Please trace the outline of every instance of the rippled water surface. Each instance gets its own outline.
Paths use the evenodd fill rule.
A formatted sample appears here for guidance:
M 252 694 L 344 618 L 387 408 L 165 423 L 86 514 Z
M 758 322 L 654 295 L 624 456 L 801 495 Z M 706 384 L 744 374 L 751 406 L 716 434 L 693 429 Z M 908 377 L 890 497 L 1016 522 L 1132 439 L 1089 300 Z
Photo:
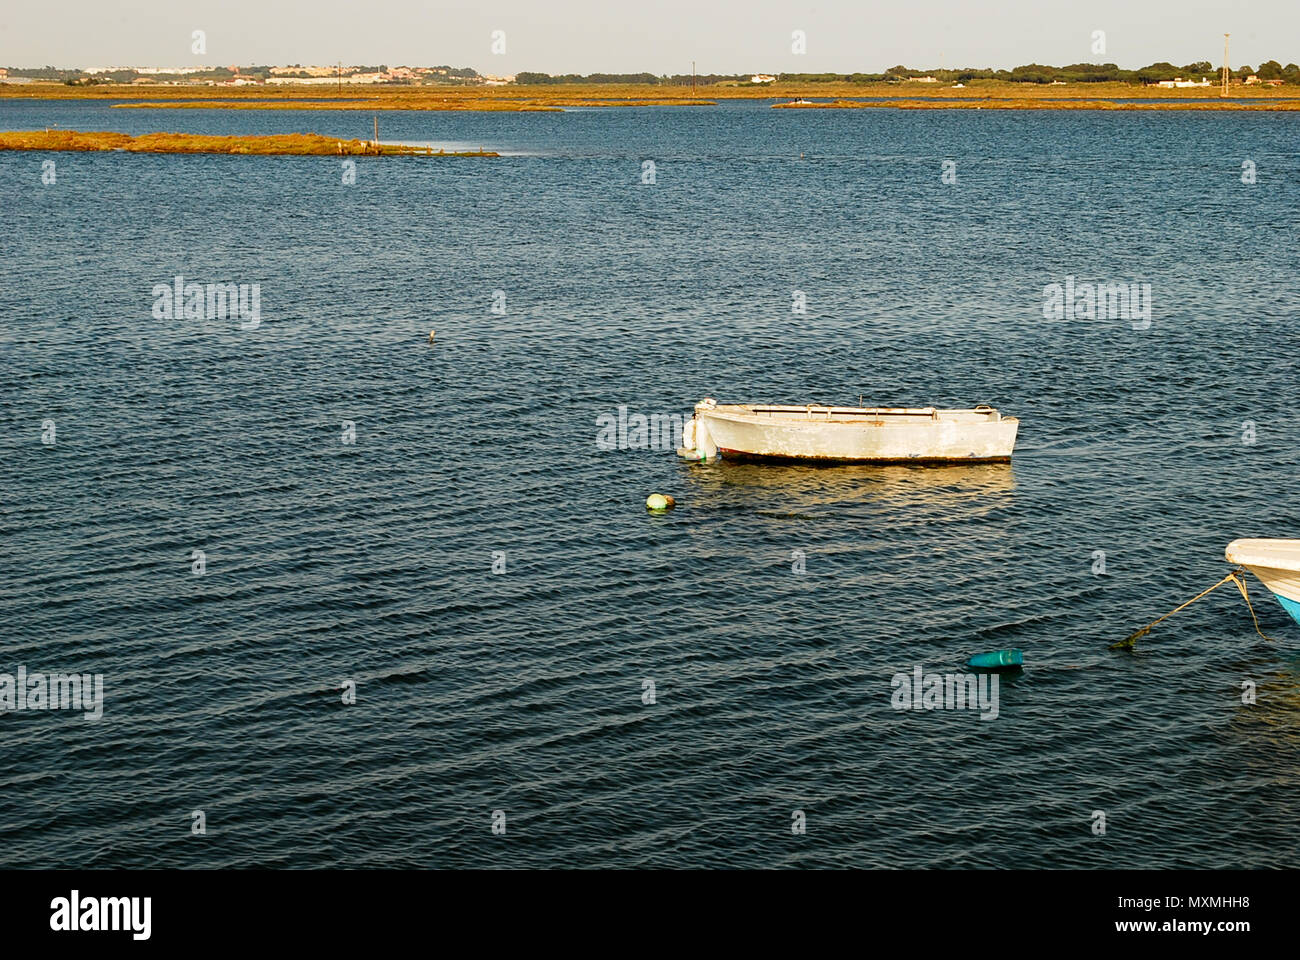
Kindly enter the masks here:
M 97 724 L 65 711 L 0 713 L 0 864 L 5 866 L 1222 867 L 1295 865 L 1300 764 L 1300 629 L 1262 589 L 1252 593 L 1267 643 L 1230 586 L 1161 625 L 1130 655 L 1106 647 L 1224 575 L 1223 545 L 1240 536 L 1298 536 L 1296 385 L 1300 117 L 1284 114 L 769 110 L 764 103 L 531 114 L 381 113 L 383 139 L 499 149 L 501 159 L 364 159 L 344 186 L 338 159 L 0 153 L 1 237 L 0 670 L 102 672 L 106 713 Z M 599 450 L 596 419 L 606 412 L 685 413 L 705 394 L 727 400 L 996 406 L 1022 420 L 1014 464 L 940 469 L 680 464 L 669 450 Z M 369 113 L 120 109 L 91 102 L 0 102 L 0 127 L 370 134 Z M 999 714 L 891 709 L 894 672 L 955 671 L 974 651 L 1023 647 L 1027 669 L 1001 681 Z M 1150 283 L 1153 322 L 1043 320 L 1043 287 L 1066 279 Z M 260 284 L 262 322 L 154 319 L 152 287 L 173 279 Z M 642 505 L 649 492 L 672 493 L 677 510 L 651 517 Z M 1241 705 L 1242 681 L 1257 684 L 1258 704 Z

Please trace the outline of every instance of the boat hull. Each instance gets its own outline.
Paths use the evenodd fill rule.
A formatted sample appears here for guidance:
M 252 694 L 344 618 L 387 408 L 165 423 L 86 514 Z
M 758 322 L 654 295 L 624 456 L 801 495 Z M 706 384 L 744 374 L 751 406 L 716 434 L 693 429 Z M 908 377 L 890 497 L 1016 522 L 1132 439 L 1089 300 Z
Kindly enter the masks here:
M 1300 600 L 1291 599 L 1280 594 L 1275 594 L 1282 606 L 1292 617 L 1300 625 Z
M 957 464 L 1011 461 L 1019 420 L 1001 417 L 993 410 L 958 411 L 848 408 L 773 408 L 697 407 L 696 415 L 724 458 L 781 462 Z
M 1300 624 L 1300 540 L 1245 539 L 1232 542 L 1224 553 L 1227 561 L 1243 566 L 1262 582 L 1278 600 L 1281 605 L 1296 622 Z

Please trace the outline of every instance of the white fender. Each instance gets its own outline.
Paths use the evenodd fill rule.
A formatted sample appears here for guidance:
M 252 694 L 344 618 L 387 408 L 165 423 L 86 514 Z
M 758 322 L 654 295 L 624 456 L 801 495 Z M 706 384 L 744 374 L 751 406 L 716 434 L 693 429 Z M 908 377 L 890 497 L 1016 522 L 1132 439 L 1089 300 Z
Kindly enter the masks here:
M 711 460 L 717 457 L 718 449 L 711 436 L 706 423 L 698 420 L 695 432 L 695 442 L 697 451 L 702 454 L 702 459 Z
M 684 459 L 695 461 L 705 461 L 715 459 L 718 455 L 718 450 L 706 425 L 697 415 L 683 425 L 683 446 L 677 450 L 677 454 Z M 709 397 L 700 405 L 710 407 L 716 405 Z

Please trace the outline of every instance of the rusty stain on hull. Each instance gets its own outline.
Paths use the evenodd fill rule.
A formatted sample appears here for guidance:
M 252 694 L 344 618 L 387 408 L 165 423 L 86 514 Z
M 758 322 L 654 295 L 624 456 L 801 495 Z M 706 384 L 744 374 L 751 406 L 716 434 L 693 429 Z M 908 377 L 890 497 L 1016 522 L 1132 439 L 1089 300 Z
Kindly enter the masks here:
M 1011 463 L 1010 456 L 927 458 L 923 457 L 891 458 L 853 458 L 818 456 L 799 456 L 776 454 L 750 453 L 723 448 L 718 449 L 728 461 L 780 464 L 814 463 L 827 466 L 869 464 L 882 465 L 959 466 L 970 464 Z

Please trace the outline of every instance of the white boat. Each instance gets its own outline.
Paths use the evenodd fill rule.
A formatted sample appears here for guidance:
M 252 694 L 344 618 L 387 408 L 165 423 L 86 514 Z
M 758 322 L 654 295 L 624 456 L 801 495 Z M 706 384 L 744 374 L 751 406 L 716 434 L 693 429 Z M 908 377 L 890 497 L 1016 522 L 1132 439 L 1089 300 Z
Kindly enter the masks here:
M 694 407 L 694 418 L 685 425 L 681 457 L 705 461 L 720 454 L 727 459 L 792 460 L 874 463 L 946 463 L 1005 462 L 1011 459 L 1019 421 L 983 404 L 970 409 L 863 407 L 837 407 L 814 404 L 796 405 L 720 404 L 708 397 Z
M 1243 566 L 1256 576 L 1274 595 L 1293 618 L 1300 624 L 1300 539 L 1239 539 L 1230 543 L 1225 550 L 1225 558 L 1231 563 Z

